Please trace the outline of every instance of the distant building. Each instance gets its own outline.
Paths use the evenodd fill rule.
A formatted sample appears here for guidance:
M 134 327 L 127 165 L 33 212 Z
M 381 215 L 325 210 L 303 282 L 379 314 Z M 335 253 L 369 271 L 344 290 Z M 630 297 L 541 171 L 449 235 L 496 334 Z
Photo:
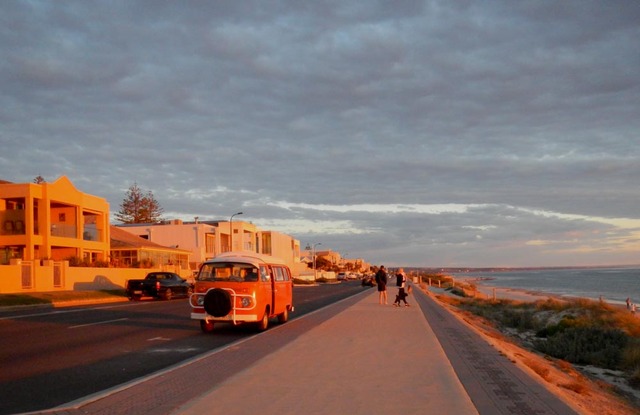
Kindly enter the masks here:
M 327 261 L 333 265 L 334 266 L 339 266 L 341 263 L 341 257 L 340 253 L 330 250 L 323 250 L 321 251 L 316 251 L 316 254 L 317 258 L 321 258 Z
M 246 251 L 270 255 L 280 258 L 286 262 L 294 274 L 299 267 L 300 243 L 291 236 L 273 231 L 261 230 L 251 223 L 242 221 L 232 221 L 233 229 L 230 229 L 230 221 L 201 221 L 185 222 L 178 219 L 168 221 L 158 224 L 130 224 L 116 225 L 120 229 L 161 245 L 183 249 L 191 252 L 190 268 L 196 271 L 202 262 L 221 253 L 231 251 L 231 244 L 234 251 Z
M 361 273 L 369 271 L 370 264 L 360 258 L 353 259 L 343 258 L 340 253 L 332 250 L 323 250 L 315 252 L 316 256 L 316 260 L 321 259 L 325 260 L 334 266 L 340 269 Z M 306 264 L 310 267 L 312 267 L 313 261 L 313 252 L 310 250 L 305 250 L 301 252 L 300 261 Z

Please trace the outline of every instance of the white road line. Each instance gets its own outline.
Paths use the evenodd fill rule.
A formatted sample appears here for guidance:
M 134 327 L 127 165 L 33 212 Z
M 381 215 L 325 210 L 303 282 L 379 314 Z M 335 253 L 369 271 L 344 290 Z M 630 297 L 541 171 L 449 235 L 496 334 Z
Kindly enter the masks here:
M 104 321 L 93 323 L 83 324 L 81 325 L 71 326 L 67 328 L 72 329 L 84 327 L 96 325 L 106 324 L 119 321 L 128 320 L 128 318 L 123 318 L 119 319 Z
M 152 303 L 137 302 L 135 303 L 130 303 L 115 305 L 106 306 L 88 307 L 84 307 L 75 309 L 67 310 L 59 310 L 23 315 L 16 315 L 6 316 L 0 317 L 0 320 L 13 320 L 18 319 L 52 315 L 61 314 L 80 312 L 84 312 L 90 310 L 98 310 L 115 308 L 143 306 L 149 304 L 154 304 Z

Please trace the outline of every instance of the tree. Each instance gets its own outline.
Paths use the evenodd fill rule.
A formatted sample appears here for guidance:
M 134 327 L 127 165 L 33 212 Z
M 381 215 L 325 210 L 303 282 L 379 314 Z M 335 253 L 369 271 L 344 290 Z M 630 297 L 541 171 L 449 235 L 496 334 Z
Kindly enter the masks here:
M 142 223 L 157 223 L 162 220 L 161 216 L 163 210 L 151 191 L 144 193 L 135 182 L 128 190 L 120 206 L 119 212 L 115 215 L 118 220 L 125 224 Z
M 40 175 L 39 175 L 34 179 L 34 183 L 38 184 L 42 184 L 42 183 L 46 182 L 44 178 Z

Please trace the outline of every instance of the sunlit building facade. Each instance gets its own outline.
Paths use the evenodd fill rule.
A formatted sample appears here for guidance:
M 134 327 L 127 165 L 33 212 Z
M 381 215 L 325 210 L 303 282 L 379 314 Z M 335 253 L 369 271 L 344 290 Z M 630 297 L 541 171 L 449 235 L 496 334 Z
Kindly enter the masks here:
M 18 259 L 26 261 L 45 260 L 53 260 L 57 261 L 75 258 L 88 263 L 99 261 L 108 261 L 110 244 L 109 225 L 109 205 L 106 199 L 84 193 L 75 188 L 68 178 L 63 176 L 52 183 L 20 183 L 0 182 L 0 265 L 9 264 L 12 259 Z

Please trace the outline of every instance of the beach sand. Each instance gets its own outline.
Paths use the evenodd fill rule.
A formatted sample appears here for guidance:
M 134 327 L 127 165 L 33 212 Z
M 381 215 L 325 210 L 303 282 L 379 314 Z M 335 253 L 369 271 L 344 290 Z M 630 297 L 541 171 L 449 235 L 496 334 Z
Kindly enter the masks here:
M 483 284 L 484 279 L 476 279 L 472 278 L 456 279 L 451 278 L 456 286 L 473 285 L 476 289 L 475 291 L 464 289 L 466 296 L 487 299 L 502 299 L 527 302 L 534 302 L 540 300 L 545 300 L 549 298 L 561 299 L 564 297 L 550 293 L 529 291 L 521 289 L 517 289 L 504 287 L 494 287 Z M 432 285 L 431 289 L 435 291 L 441 291 L 439 287 Z

